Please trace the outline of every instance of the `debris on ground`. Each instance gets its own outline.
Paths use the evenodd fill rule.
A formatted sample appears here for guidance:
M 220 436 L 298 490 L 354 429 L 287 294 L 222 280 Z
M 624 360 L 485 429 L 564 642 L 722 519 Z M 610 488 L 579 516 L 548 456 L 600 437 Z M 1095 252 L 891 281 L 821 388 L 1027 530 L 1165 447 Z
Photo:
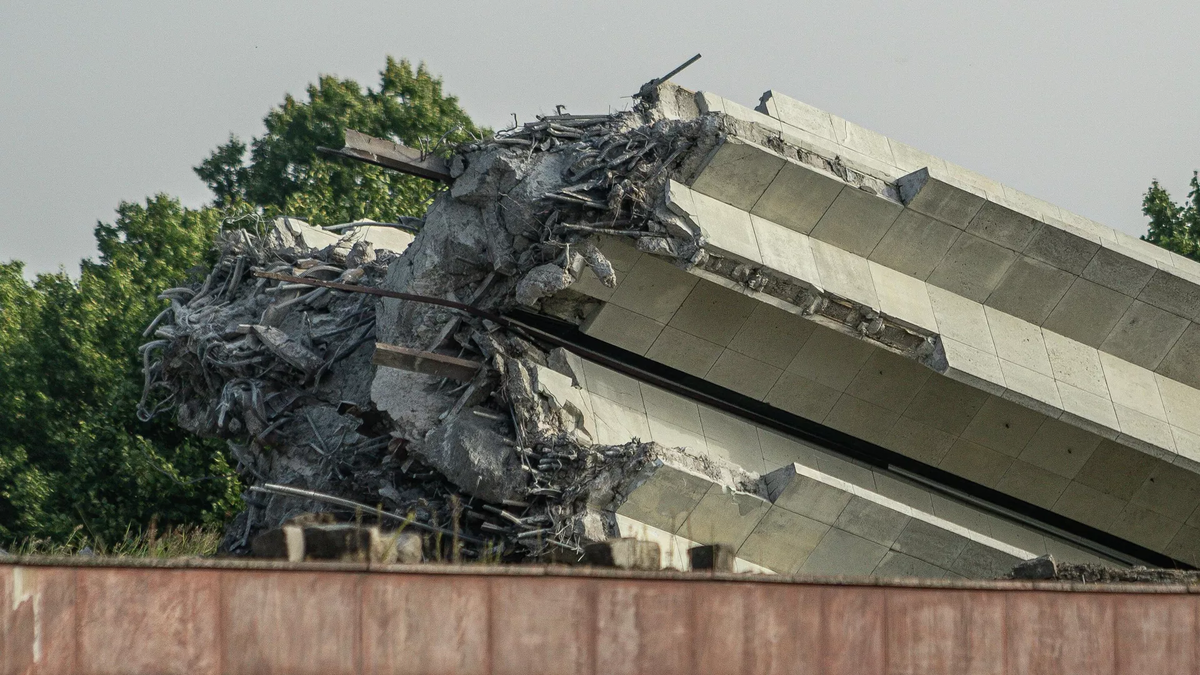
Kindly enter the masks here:
M 1056 581 L 1086 583 L 1140 583 L 1182 585 L 1193 585 L 1200 584 L 1200 571 L 1171 569 L 1136 566 L 1129 568 L 1122 568 L 1090 563 L 1078 564 L 1074 563 L 1058 562 L 1049 554 L 1016 564 L 1007 578 L 1011 579 Z

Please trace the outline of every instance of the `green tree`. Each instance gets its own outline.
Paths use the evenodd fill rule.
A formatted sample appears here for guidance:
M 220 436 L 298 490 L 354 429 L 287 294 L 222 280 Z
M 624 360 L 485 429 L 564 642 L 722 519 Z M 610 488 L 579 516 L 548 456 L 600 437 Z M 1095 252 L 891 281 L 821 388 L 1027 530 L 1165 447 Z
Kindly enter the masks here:
M 270 217 L 284 212 L 324 224 L 362 218 L 393 220 L 402 215 L 421 215 L 431 191 L 429 182 L 318 154 L 317 146 L 341 147 L 347 127 L 436 152 L 481 133 L 426 68 L 388 58 L 378 90 L 363 90 L 356 82 L 325 76 L 308 89 L 307 102 L 288 96 L 263 119 L 267 131 L 247 145 L 233 137 L 195 168 L 214 193 L 213 204 L 191 211 L 166 195 L 119 205 L 114 222 L 95 226 L 98 260 L 83 260 L 78 281 L 63 273 L 39 275 L 31 284 L 18 261 L 0 264 L 0 544 L 34 536 L 62 541 L 78 528 L 110 544 L 156 519 L 160 525 L 219 523 L 239 507 L 241 486 L 233 476 L 220 442 L 197 439 L 178 429 L 166 415 L 142 424 L 135 415 L 143 384 L 139 347 L 144 327 L 167 305 L 157 293 L 187 280 L 209 256 L 212 237 L 227 214 L 250 211 Z
M 402 216 L 420 216 L 433 188 L 428 181 L 368 165 L 321 155 L 317 147 L 341 148 L 346 128 L 435 152 L 448 153 L 453 144 L 483 134 L 459 106 L 456 97 L 443 95 L 441 80 L 431 75 L 423 63 L 414 71 L 409 61 L 387 58 L 378 89 L 363 89 L 354 81 L 325 75 L 307 89 L 307 101 L 300 101 L 289 95 L 263 119 L 266 133 L 251 140 L 247 164 L 247 145 L 234 136 L 194 169 L 215 194 L 215 205 L 226 207 L 247 206 L 261 210 L 267 217 L 283 213 L 326 224 L 365 218 L 391 222 Z
M 1143 212 L 1150 220 L 1147 233 L 1142 239 L 1189 258 L 1200 260 L 1200 175 L 1194 172 L 1190 184 L 1187 203 L 1181 204 L 1173 202 L 1168 192 L 1156 179 L 1143 197 Z

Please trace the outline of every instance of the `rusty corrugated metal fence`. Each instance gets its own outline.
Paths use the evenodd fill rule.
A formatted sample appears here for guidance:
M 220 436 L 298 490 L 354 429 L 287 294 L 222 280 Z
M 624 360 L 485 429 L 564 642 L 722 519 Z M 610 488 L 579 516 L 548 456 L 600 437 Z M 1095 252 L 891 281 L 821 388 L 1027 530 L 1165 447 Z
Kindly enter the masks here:
M 1092 587 L 1010 582 L 849 582 L 830 580 L 621 573 L 569 569 L 430 566 L 384 570 L 337 566 L 202 563 L 58 566 L 23 560 L 24 564 L 0 564 L 0 673 L 322 673 L 557 673 L 611 675 L 626 673 L 810 673 L 814 674 L 1117 673 L 1135 674 L 1198 672 L 1200 598 L 1178 587 Z

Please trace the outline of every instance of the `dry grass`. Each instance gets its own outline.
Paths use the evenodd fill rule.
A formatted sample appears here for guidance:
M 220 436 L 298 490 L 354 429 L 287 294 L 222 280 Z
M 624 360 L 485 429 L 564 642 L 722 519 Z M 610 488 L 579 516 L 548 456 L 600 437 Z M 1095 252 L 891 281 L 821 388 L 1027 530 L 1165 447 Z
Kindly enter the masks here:
M 139 532 L 128 530 L 122 540 L 110 545 L 100 541 L 94 541 L 77 528 L 66 541 L 55 541 L 32 538 L 22 541 L 7 551 L 14 555 L 32 555 L 63 556 L 85 554 L 116 557 L 151 558 L 172 558 L 206 556 L 215 554 L 222 537 L 222 530 L 216 527 L 194 526 L 177 526 L 161 531 L 153 523 L 147 530 Z

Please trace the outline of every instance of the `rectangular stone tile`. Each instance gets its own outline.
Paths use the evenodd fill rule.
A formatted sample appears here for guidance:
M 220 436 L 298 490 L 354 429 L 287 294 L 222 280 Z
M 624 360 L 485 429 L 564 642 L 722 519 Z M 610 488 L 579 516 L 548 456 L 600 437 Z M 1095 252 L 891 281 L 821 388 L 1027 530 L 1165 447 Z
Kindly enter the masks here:
M 884 557 L 871 575 L 875 577 L 892 578 L 928 578 L 939 579 L 945 576 L 946 570 L 908 555 L 894 551 L 889 551 Z
M 1024 367 L 1046 376 L 1053 375 L 1041 329 L 1037 326 L 991 307 L 986 307 L 985 311 L 988 324 L 997 353 L 1000 358 Z
M 879 544 L 890 547 L 898 536 L 904 529 L 910 519 L 908 515 L 859 496 L 854 496 L 842 511 L 834 525 L 836 527 Z
M 1025 248 L 1024 254 L 1076 275 L 1080 275 L 1100 248 L 1100 240 L 1081 231 L 1057 226 L 1048 225 L 1042 228 Z
M 989 201 L 984 203 L 967 227 L 965 231 L 1017 252 L 1023 251 L 1043 226 L 1042 222 L 997 203 Z
M 740 330 L 757 305 L 762 304 L 741 293 L 702 279 L 695 286 L 669 322 L 668 326 L 725 347 Z
M 1200 475 L 1188 470 L 1172 464 L 1159 463 L 1152 474 L 1133 495 L 1130 500 L 1132 504 L 1144 507 L 1177 521 L 1184 522 L 1200 507 Z
M 1044 415 L 1026 408 L 1016 403 L 999 398 L 993 397 L 988 400 L 962 434 L 962 438 L 995 450 L 1011 457 L 1017 457 L 1046 419 Z
M 1143 302 L 1135 300 L 1114 327 L 1100 347 L 1101 350 L 1148 369 L 1152 370 L 1158 366 L 1189 324 L 1188 320 Z
M 1167 547 L 1182 526 L 1182 523 L 1140 505 L 1130 503 L 1125 505 L 1123 511 L 1109 527 L 1110 533 L 1151 549 L 1161 551 Z
M 643 404 L 641 386 L 638 381 L 628 376 L 590 361 L 584 361 L 583 369 L 587 387 L 589 392 L 608 399 L 625 407 L 644 412 L 645 408 Z
M 739 557 L 782 574 L 788 573 L 801 567 L 831 526 L 773 505 L 736 553 Z
M 1067 486 L 1069 479 L 1018 459 L 1013 461 L 1004 474 L 994 486 L 1000 491 L 1046 509 L 1051 509 Z
M 984 302 L 1000 282 L 1017 256 L 1013 251 L 966 232 L 959 236 L 927 280 L 931 284 L 978 302 Z
M 955 440 L 955 436 L 929 425 L 901 416 L 893 426 L 889 433 L 884 446 L 911 458 L 936 466 L 944 457 Z
M 864 154 L 894 167 L 895 163 L 887 137 L 831 114 L 830 117 L 837 142 L 846 147 Z
M 875 492 L 874 473 L 870 465 L 849 458 L 845 458 L 828 453 L 822 453 L 817 456 L 817 465 L 821 473 L 867 491 Z
M 856 376 L 846 388 L 846 393 L 873 404 L 897 413 L 904 412 L 926 380 L 933 375 L 933 371 L 916 361 L 881 349 L 873 351 Z
M 868 402 L 848 394 L 843 394 L 825 418 L 824 424 L 838 430 L 869 442 L 880 444 L 886 442 L 887 433 L 900 415 L 895 412 Z
M 834 527 L 828 531 L 797 572 L 803 574 L 826 575 L 869 576 L 888 551 L 887 547 Z
M 1191 322 L 1154 372 L 1195 388 L 1200 388 L 1200 361 L 1200 325 Z
M 1111 398 L 1114 403 L 1163 421 L 1167 420 L 1154 373 L 1144 368 L 1104 352 L 1100 352 L 1099 356 L 1103 367 Z
M 1200 435 L 1200 391 L 1194 388 L 1163 376 L 1155 374 L 1155 378 L 1168 421 L 1173 425 Z
M 755 204 L 748 210 L 754 215 L 776 223 L 790 230 L 807 235 L 823 216 L 846 184 L 836 177 L 814 168 L 787 160 Z
M 643 256 L 625 276 L 611 298 L 611 303 L 650 318 L 659 323 L 666 325 L 697 283 L 696 277 L 660 259 L 650 256 Z
M 1014 460 L 1005 454 L 971 442 L 959 439 L 953 445 L 947 454 L 937 466 L 941 469 L 988 487 L 995 487 Z
M 1109 397 L 1108 388 L 1098 350 L 1082 343 L 1062 336 L 1050 330 L 1043 330 L 1043 339 L 1051 366 L 1053 375 L 1055 379 L 1098 396 Z
M 290 572 L 245 572 L 221 577 L 220 588 L 224 651 L 220 656 L 222 667 L 227 672 L 252 673 L 360 673 L 361 625 L 359 619 L 361 604 L 360 575 L 331 572 Z M 210 652 L 205 658 L 218 656 Z
M 882 312 L 903 324 L 936 333 L 938 329 L 925 282 L 870 261 L 869 265 Z
M 663 324 L 632 311 L 607 302 L 581 326 L 582 333 L 640 355 L 645 355 L 662 331 Z
M 997 579 L 1006 576 L 1020 559 L 1014 556 L 976 541 L 969 541 L 956 560 L 948 567 L 949 571 L 971 579 Z
M 958 381 L 987 393 L 999 395 L 1005 391 L 1006 387 L 999 360 L 993 353 L 989 353 L 948 338 L 941 338 L 940 345 L 946 358 L 947 368 L 942 374 L 951 379 Z
M 218 673 L 221 666 L 220 590 L 221 582 L 216 571 L 133 569 L 79 569 L 76 578 L 76 648 L 75 661 L 83 673 Z M 274 619 L 276 628 L 281 617 L 270 615 L 270 608 L 264 608 L 267 623 Z M 352 594 L 338 606 L 352 606 L 357 594 Z M 245 637 L 236 634 L 228 636 L 230 642 L 242 642 Z M 348 652 L 343 663 L 353 663 L 356 655 Z M 260 653 L 270 648 L 250 642 Z M 35 605 L 35 618 L 43 608 Z M 330 613 L 336 615 L 338 607 L 333 607 Z M 25 569 L 17 573 L 25 577 Z
M 987 393 L 970 386 L 943 376 L 933 375 L 922 385 L 909 405 L 904 412 L 905 417 L 933 427 L 952 436 L 959 436 L 990 397 Z
M 701 405 L 700 412 L 709 453 L 727 460 L 752 473 L 764 473 L 763 457 L 759 443 L 757 429 L 747 422 L 731 415 Z
M 713 482 L 703 477 L 668 466 L 659 466 L 654 471 L 650 479 L 640 485 L 629 494 L 627 500 L 618 507 L 617 513 L 642 523 L 673 533 L 681 527 L 690 513 L 713 486 Z
M 684 448 L 701 455 L 707 455 L 709 452 L 706 440 L 702 434 L 653 417 L 648 417 L 647 420 L 651 439 L 665 447 L 672 448 Z
M 1115 403 L 1114 407 L 1121 432 L 1116 440 L 1147 454 L 1167 460 L 1176 452 L 1173 437 L 1169 423 L 1148 416 Z
M 1002 393 L 1002 397 L 1053 418 L 1060 417 L 1062 405 L 1056 384 L 1053 378 L 1001 359 L 1001 369 L 1005 380 L 1006 390 Z
M 1102 439 L 1098 436 L 1076 426 L 1059 420 L 1048 419 L 1040 427 L 1019 455 L 1020 460 L 1068 479 L 1074 478 L 1082 467 L 1091 456 Z
M 1157 270 L 1154 260 L 1143 255 L 1139 252 L 1110 242 L 1102 242 L 1101 247 L 1081 273 L 1082 277 L 1106 287 L 1132 297 L 1137 297 Z
M 777 506 L 831 526 L 836 520 L 852 496 L 850 493 L 805 475 L 796 473 L 794 469 L 782 469 L 785 475 L 776 482 L 772 491 L 773 503 Z
M 1200 529 L 1187 525 L 1183 525 L 1164 551 L 1165 554 L 1195 567 L 1200 561 Z
M 966 546 L 969 540 L 961 535 L 954 533 L 925 521 L 914 518 L 909 521 L 892 546 L 892 550 L 901 552 L 942 568 L 947 568 L 955 561 Z
M 929 492 L 921 486 L 895 475 L 874 471 L 874 480 L 878 494 L 925 513 L 932 513 L 932 502 Z
M 1109 440 L 1104 440 L 1099 445 L 1074 479 L 1074 481 L 1113 496 L 1123 501 L 1129 500 L 1162 462 L 1143 453 Z
M 1139 300 L 1188 319 L 1196 319 L 1200 312 L 1200 278 L 1179 270 L 1169 270 L 1159 268 L 1152 276 L 1138 296 Z
M 855 377 L 874 349 L 869 343 L 823 326 L 818 326 L 785 370 L 789 373 L 799 375 L 839 391 L 843 391 Z
M 1019 256 L 1013 263 L 1000 283 L 987 299 L 987 305 L 1036 325 L 1041 325 L 1063 297 L 1075 279 L 1074 275 L 1026 256 Z
M 1062 420 L 1105 438 L 1113 439 L 1119 434 L 1119 425 L 1112 402 L 1108 398 L 1095 395 L 1062 382 L 1057 382 L 1063 413 L 1060 418 Z
M 945 170 L 945 163 L 942 159 L 889 137 L 888 141 L 898 168 L 903 171 L 912 172 L 931 167 L 935 170 L 944 174 Z
M 724 254 L 744 261 L 761 263 L 761 258 L 751 222 L 749 213 L 693 190 L 692 197 L 697 211 L 696 216 L 707 240 L 709 246 Z
M 958 229 L 965 229 L 986 202 L 983 197 L 943 180 L 947 176 L 933 177 L 929 168 L 917 170 L 900 178 L 897 182 L 902 202 L 910 209 L 951 225 Z M 941 167 L 933 167 L 933 173 L 947 172 L 947 166 L 944 162 Z
M 783 370 L 743 355 L 727 348 L 717 360 L 707 374 L 706 379 L 711 382 L 757 400 L 763 400 L 774 386 Z
M 1111 527 L 1113 521 L 1120 515 L 1125 503 L 1116 497 L 1072 481 L 1055 504 L 1054 511 L 1063 515 L 1099 529 L 1106 529 Z
M 900 204 L 851 186 L 845 186 L 811 232 L 811 236 L 862 257 L 869 256 L 879 242 L 898 217 L 903 208 Z
M 645 383 L 640 383 L 641 398 L 647 415 L 696 433 L 703 433 L 703 428 L 699 414 L 699 409 L 697 404 L 683 397 L 652 386 Z
M 879 304 L 867 260 L 828 243 L 815 239 L 811 243 L 822 287 L 827 291 L 854 302 L 877 308 Z
M 1096 348 L 1102 344 L 1132 302 L 1132 298 L 1080 278 L 1075 280 L 1070 288 L 1042 325 L 1046 329 Z
M 797 315 L 765 303 L 756 303 L 755 309 L 729 344 L 729 348 L 744 355 L 780 368 L 787 368 L 816 328 L 816 324 Z
M 1200 435 L 1172 426 L 1171 430 L 1174 437 L 1177 454 L 1171 458 L 1172 463 L 1191 472 L 1200 473 Z
M 703 378 L 724 349 L 720 345 L 668 326 L 663 330 L 645 355 L 648 358 L 696 377 Z
M 991 525 L 991 537 L 1005 544 L 1038 556 L 1047 554 L 1046 538 L 1037 531 L 1030 528 L 1021 523 L 1001 518 L 995 518 Z
M 785 163 L 784 158 L 765 148 L 732 136 L 727 136 L 711 157 L 691 186 L 694 191 L 698 191 L 742 210 L 749 211 L 764 193 Z
M 837 390 L 792 372 L 782 372 L 764 400 L 770 405 L 807 419 L 818 422 L 824 419 L 842 394 Z
M 789 466 L 795 463 L 801 463 L 814 468 L 817 462 L 816 457 L 821 451 L 784 434 L 758 426 L 758 431 L 760 444 L 767 467 L 767 471 L 773 471 L 781 467 Z
M 784 122 L 811 132 L 832 141 L 836 140 L 830 114 L 824 111 L 769 89 L 763 96 L 762 103 L 768 114 Z
M 613 402 L 601 396 L 593 396 L 592 401 L 597 443 L 607 445 L 618 445 L 626 443 L 633 439 L 643 439 L 650 438 L 650 431 L 647 418 L 644 413 Z
M 869 259 L 909 276 L 923 280 L 927 279 L 959 236 L 961 230 L 910 209 L 905 209 L 899 216 L 871 253 Z
M 820 278 L 812 252 L 810 238 L 805 235 L 785 228 L 771 221 L 752 215 L 751 220 L 763 265 L 796 281 L 805 283 L 817 288 L 821 287 Z
M 985 352 L 995 354 L 995 347 L 986 316 L 984 305 L 932 285 L 928 285 L 927 290 L 938 327 L 938 331 L 944 338 L 948 338 Z
M 758 523 L 771 507 L 770 503 L 752 495 L 741 493 L 727 493 L 725 487 L 714 484 L 689 515 L 676 534 L 701 543 L 722 543 L 738 549 L 754 530 Z
M 1003 203 L 1014 211 L 1039 220 L 1046 221 L 1052 218 L 1059 219 L 1061 211 L 1057 206 L 1004 184 L 1003 189 Z
M 366 575 L 363 580 L 362 618 L 363 638 L 363 674 L 402 673 L 487 673 L 490 646 L 488 642 L 489 582 L 484 578 L 422 577 L 410 575 Z

